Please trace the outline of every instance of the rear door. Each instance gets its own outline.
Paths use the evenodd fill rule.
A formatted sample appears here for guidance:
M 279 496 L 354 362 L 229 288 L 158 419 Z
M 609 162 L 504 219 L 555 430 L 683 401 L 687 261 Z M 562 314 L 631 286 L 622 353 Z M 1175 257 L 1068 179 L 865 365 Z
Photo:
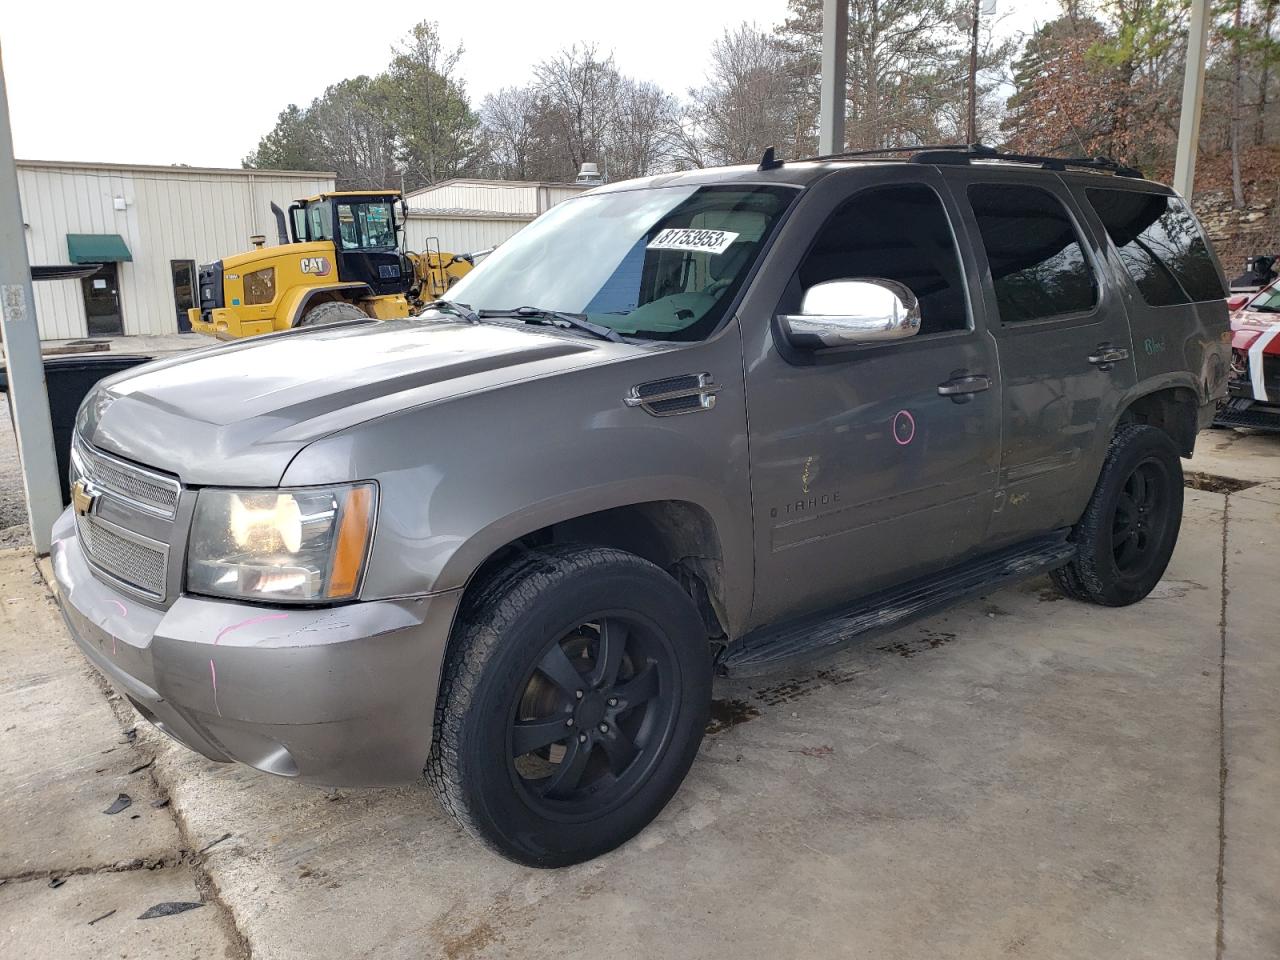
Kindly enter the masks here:
M 864 168 L 837 173 L 811 187 L 787 225 L 742 311 L 756 552 L 755 625 L 850 601 L 858 595 L 948 566 L 980 548 L 990 512 L 999 447 L 1000 391 L 994 344 L 970 310 L 969 266 L 957 243 L 950 212 L 935 169 Z M 826 280 L 879 277 L 904 283 L 921 301 L 922 327 L 917 335 L 899 341 L 849 347 L 818 357 L 791 353 L 772 319 L 779 314 L 797 314 L 805 289 Z M 943 396 L 939 386 L 968 379 L 975 391 Z
M 1122 396 L 1136 383 L 1131 338 L 1124 305 L 1108 269 L 1100 239 L 1082 226 L 1082 214 L 1059 177 L 1041 172 L 994 172 L 974 168 L 947 173 L 981 266 L 983 295 L 997 347 L 1003 384 L 1000 467 L 989 539 L 994 547 L 1076 522 L 1091 495 Z

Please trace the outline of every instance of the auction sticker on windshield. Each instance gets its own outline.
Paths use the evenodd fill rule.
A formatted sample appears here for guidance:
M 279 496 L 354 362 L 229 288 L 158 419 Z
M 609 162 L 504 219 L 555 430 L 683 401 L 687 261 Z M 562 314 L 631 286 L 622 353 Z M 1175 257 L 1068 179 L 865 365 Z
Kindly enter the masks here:
M 677 250 L 703 252 L 711 254 L 722 254 L 738 237 L 739 233 L 719 230 L 686 228 L 670 228 L 662 231 L 647 244 L 647 250 Z

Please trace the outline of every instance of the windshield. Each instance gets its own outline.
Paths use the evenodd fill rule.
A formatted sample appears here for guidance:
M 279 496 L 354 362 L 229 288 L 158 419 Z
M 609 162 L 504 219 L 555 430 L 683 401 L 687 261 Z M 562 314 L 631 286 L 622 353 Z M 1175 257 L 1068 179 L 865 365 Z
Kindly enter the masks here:
M 337 213 L 342 249 L 393 248 L 397 245 L 391 205 L 388 201 L 341 203 L 337 204 Z
M 319 201 L 308 205 L 306 209 L 307 223 L 307 239 L 312 241 L 332 239 L 332 233 L 329 206 L 327 202 Z
M 1256 311 L 1280 313 L 1280 287 L 1274 286 L 1263 291 L 1255 297 L 1253 301 L 1248 304 L 1247 309 Z
M 783 211 L 799 192 L 794 188 L 767 186 L 674 186 L 586 196 L 562 202 L 505 243 L 449 291 L 446 298 L 477 310 L 508 310 L 526 306 L 577 314 L 622 334 L 651 339 L 688 341 L 705 338 L 719 324 Z

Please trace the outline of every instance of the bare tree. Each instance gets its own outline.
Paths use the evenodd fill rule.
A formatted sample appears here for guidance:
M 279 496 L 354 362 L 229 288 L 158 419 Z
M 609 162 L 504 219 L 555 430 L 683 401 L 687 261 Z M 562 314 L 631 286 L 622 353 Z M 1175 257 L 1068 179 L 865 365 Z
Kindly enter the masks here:
M 672 137 L 678 125 L 679 109 L 675 99 L 654 83 L 619 77 L 616 82 L 612 116 L 607 133 L 602 159 L 606 162 L 610 176 L 614 179 L 646 176 L 670 167 Z
M 758 159 L 765 147 L 775 145 L 790 153 L 787 147 L 795 143 L 797 128 L 797 102 L 788 52 L 774 36 L 744 22 L 734 29 L 728 29 L 712 44 L 707 82 L 703 87 L 690 91 L 691 107 L 682 130 L 685 157 L 696 153 L 696 165 L 736 163 Z
M 506 87 L 486 97 L 480 111 L 482 130 L 489 148 L 492 168 L 502 178 L 526 180 L 532 178 L 539 104 L 537 93 L 530 87 Z
M 612 56 L 602 57 L 594 44 L 581 47 L 575 45 L 534 66 L 535 85 L 540 97 L 540 124 L 544 140 L 555 145 L 555 151 L 564 165 L 565 179 L 571 178 L 584 161 L 596 161 L 600 158 L 606 133 L 615 112 L 619 78 Z

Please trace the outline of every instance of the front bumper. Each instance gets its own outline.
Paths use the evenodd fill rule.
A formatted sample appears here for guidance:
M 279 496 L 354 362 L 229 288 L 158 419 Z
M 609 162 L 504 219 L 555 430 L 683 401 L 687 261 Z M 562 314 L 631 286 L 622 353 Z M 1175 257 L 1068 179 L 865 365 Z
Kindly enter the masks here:
M 270 318 L 249 319 L 243 316 L 235 309 L 225 308 L 216 308 L 210 311 L 207 320 L 201 308 L 190 308 L 188 312 L 188 320 L 194 332 L 214 337 L 220 340 L 231 340 L 275 332 L 274 320 Z
M 215 761 L 239 761 L 267 772 L 327 785 L 369 785 L 410 782 L 420 777 L 431 745 L 434 704 L 446 643 L 461 591 L 405 599 L 356 603 L 331 608 L 287 608 L 181 596 L 166 610 L 155 608 L 111 588 L 93 575 L 81 549 L 69 510 L 54 524 L 52 558 L 61 609 L 72 636 L 90 661 L 143 716 L 177 741 Z
M 1259 430 L 1280 432 L 1280 404 L 1256 401 L 1248 396 L 1238 396 L 1233 394 L 1216 413 L 1214 424 L 1223 427 L 1245 427 Z

